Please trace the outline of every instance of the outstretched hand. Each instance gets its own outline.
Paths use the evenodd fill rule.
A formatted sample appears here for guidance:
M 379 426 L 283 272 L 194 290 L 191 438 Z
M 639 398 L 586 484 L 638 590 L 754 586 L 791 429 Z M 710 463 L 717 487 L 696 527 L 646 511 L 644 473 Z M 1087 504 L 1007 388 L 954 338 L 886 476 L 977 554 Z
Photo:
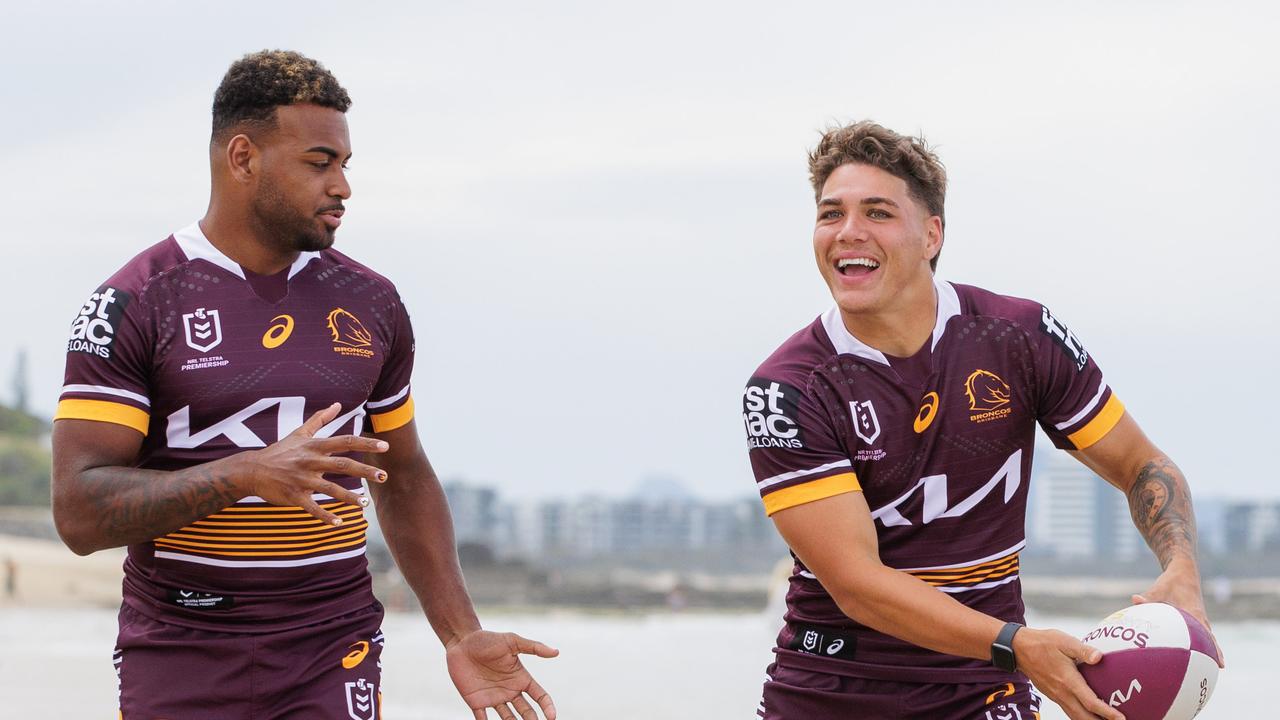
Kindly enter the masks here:
M 1131 601 L 1135 604 L 1143 604 L 1153 602 L 1163 602 L 1180 609 L 1194 617 L 1208 630 L 1215 645 L 1219 667 L 1226 668 L 1222 651 L 1213 633 L 1208 619 L 1198 578 L 1171 567 L 1161 574 L 1145 593 L 1131 595 Z
M 502 720 L 538 720 L 538 715 L 529 700 L 538 706 L 547 720 L 556 720 L 556 708 L 550 696 L 532 677 L 518 658 L 521 653 L 546 658 L 556 657 L 560 652 L 540 642 L 532 641 L 515 634 L 475 630 L 446 649 L 446 662 L 451 679 L 477 720 L 486 720 L 488 708 L 494 709 Z

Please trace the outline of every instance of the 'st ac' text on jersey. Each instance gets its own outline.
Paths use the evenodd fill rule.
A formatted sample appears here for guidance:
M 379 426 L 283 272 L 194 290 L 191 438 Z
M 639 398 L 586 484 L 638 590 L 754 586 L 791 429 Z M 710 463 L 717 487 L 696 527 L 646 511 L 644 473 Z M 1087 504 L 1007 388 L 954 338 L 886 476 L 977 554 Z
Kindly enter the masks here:
M 298 428 L 308 416 L 338 401 L 341 414 L 318 433 L 320 437 L 396 429 L 414 418 L 410 388 L 414 343 L 409 317 L 392 283 L 334 250 L 303 253 L 291 267 L 274 276 L 255 276 L 216 250 L 195 223 L 137 255 L 89 296 L 74 318 L 68 343 L 65 382 L 55 418 L 99 421 L 131 427 L 143 435 L 138 467 L 172 471 L 274 443 Z M 373 602 L 365 553 L 366 523 L 362 509 L 318 493 L 312 498 L 345 521 L 337 527 L 326 524 L 296 507 L 279 507 L 252 496 L 179 530 L 128 548 L 123 597 L 128 605 L 154 619 L 200 629 L 265 632 L 314 623 L 366 607 Z M 328 475 L 327 479 L 362 493 L 360 478 Z
M 858 340 L 845 327 L 836 307 L 787 340 L 757 370 L 743 393 L 743 417 L 756 484 L 768 514 L 847 492 L 864 492 L 877 533 L 881 559 L 886 565 L 911 574 L 973 608 L 1007 621 L 1023 621 L 1018 559 L 1025 544 L 1026 501 L 1037 422 L 1059 448 L 1086 449 L 1112 429 L 1125 411 L 1082 344 L 1048 309 L 1032 301 L 1000 296 L 975 287 L 937 281 L 938 313 L 933 335 L 914 358 L 891 358 Z M 935 653 L 873 630 L 847 617 L 813 574 L 797 559 L 787 598 L 786 627 L 779 639 L 779 655 L 832 672 L 878 678 L 885 671 L 930 682 L 1000 682 L 1000 672 L 985 662 Z M 820 649 L 839 644 L 839 656 Z

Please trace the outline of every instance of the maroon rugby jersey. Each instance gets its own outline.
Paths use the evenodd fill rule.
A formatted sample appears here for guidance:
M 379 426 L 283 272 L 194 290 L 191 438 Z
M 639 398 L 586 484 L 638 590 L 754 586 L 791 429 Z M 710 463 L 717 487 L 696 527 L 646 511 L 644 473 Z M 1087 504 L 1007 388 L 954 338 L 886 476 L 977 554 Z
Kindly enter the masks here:
M 136 256 L 88 298 L 72 325 L 63 390 L 55 419 L 84 419 L 122 424 L 144 434 L 138 467 L 172 471 L 274 443 L 300 426 L 309 415 L 339 401 L 341 414 L 317 435 L 360 434 L 368 426 L 379 432 L 402 426 L 414 417 L 409 387 L 415 349 L 409 318 L 391 282 L 334 250 L 302 253 L 291 267 L 275 276 L 255 276 L 224 256 L 194 223 Z M 194 628 L 259 632 L 314 623 L 368 606 L 373 600 L 365 555 L 366 524 L 362 509 L 317 493 L 316 501 L 345 520 L 339 528 L 327 525 L 296 507 L 273 506 L 253 496 L 171 534 L 129 547 L 125 566 L 125 603 L 152 618 Z M 359 478 L 327 476 L 344 487 L 362 492 Z
M 1025 510 L 1037 421 L 1059 448 L 1085 449 L 1111 430 L 1125 411 L 1074 334 L 1036 302 L 996 295 L 978 288 L 937 281 L 938 317 L 932 336 L 914 359 L 892 359 L 858 340 L 846 328 L 836 307 L 787 340 L 757 371 L 745 389 L 743 409 L 753 470 L 768 513 L 850 491 L 862 491 L 872 512 L 883 563 L 918 577 L 966 605 L 1006 621 L 1022 621 L 1024 608 L 1018 578 L 1019 554 L 1025 543 Z M 812 667 L 863 677 L 916 678 L 926 682 L 979 682 L 997 677 L 989 663 L 932 652 L 862 626 L 846 616 L 799 559 L 787 595 L 786 627 L 779 639 L 779 654 Z

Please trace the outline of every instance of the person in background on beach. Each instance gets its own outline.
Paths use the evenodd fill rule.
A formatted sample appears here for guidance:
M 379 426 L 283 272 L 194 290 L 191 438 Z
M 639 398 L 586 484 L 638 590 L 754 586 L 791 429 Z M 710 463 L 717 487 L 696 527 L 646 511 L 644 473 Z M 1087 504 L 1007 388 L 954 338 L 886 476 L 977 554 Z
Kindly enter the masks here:
M 506 720 L 557 716 L 552 700 L 521 664 L 519 653 L 553 657 L 558 651 L 519 636 L 482 630 L 460 573 L 446 498 L 418 440 L 410 383 L 415 347 L 409 316 L 392 282 L 331 248 L 349 196 L 348 94 L 322 65 L 294 52 L 262 51 L 233 63 L 215 94 L 210 154 L 212 189 L 206 216 L 137 255 L 90 295 L 71 325 L 66 374 L 53 429 L 53 512 L 60 536 L 76 554 L 127 545 L 116 664 L 122 717 L 236 720 L 279 718 L 370 720 L 381 717 L 382 607 L 373 596 L 365 554 L 366 512 L 372 494 L 388 546 L 444 646 L 451 679 L 478 720 L 492 710 Z
M 944 239 L 945 169 L 925 143 L 867 121 L 829 130 L 809 157 L 816 204 L 814 255 L 836 305 L 783 343 L 756 371 L 743 393 L 743 410 L 753 470 L 767 512 L 795 555 L 785 617 L 757 715 L 766 719 L 1037 717 L 1041 691 L 1075 719 L 1123 717 L 1089 690 L 1075 664 L 1098 662 L 1099 652 L 1058 630 L 1024 628 L 1018 557 L 1025 544 L 1025 510 L 1037 422 L 1053 441 L 1128 496 L 1134 522 L 1160 562 L 1163 573 L 1135 602 L 1169 602 L 1207 624 L 1196 555 L 1196 533 L 1188 485 L 1178 467 L 1145 437 L 1076 335 L 1042 304 L 937 279 L 933 276 Z

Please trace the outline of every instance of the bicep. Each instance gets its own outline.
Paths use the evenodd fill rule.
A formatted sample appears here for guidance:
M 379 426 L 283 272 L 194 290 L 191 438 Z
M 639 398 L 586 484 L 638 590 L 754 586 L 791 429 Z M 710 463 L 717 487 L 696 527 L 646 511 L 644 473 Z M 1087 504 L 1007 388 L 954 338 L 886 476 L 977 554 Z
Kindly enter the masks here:
M 388 442 L 388 450 L 383 453 L 367 453 L 364 461 L 387 472 L 387 481 L 383 483 L 368 483 L 376 503 L 381 497 L 412 486 L 436 481 L 434 472 L 420 442 L 415 419 L 388 431 L 370 433 L 370 436 Z
M 782 537 L 801 560 L 831 592 L 856 582 L 856 576 L 866 567 L 881 566 L 878 550 L 878 541 L 870 510 L 862 492 L 846 492 L 834 496 L 780 510 L 771 516 Z
M 1158 448 L 1150 441 L 1131 415 L 1126 411 L 1112 429 L 1100 439 L 1083 450 L 1069 450 L 1070 454 L 1112 485 L 1127 492 L 1143 466 L 1161 454 Z
M 54 478 L 74 476 L 82 471 L 98 467 L 116 466 L 131 467 L 136 463 L 144 436 L 132 427 L 102 421 L 75 419 L 59 419 L 53 423 L 52 446 Z

